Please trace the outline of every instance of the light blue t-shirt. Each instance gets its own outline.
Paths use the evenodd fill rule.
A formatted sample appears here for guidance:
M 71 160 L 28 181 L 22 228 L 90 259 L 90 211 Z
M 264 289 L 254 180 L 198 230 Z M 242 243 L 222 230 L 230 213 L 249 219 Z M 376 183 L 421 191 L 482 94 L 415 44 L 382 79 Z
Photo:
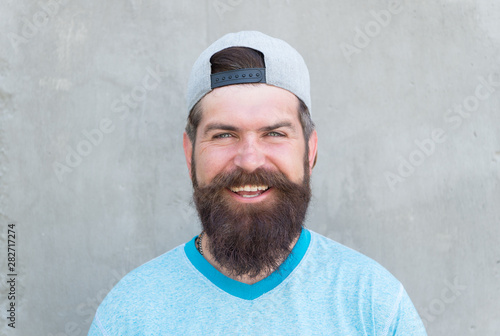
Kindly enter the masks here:
M 347 335 L 352 336 L 359 335 L 380 336 L 384 335 L 418 336 L 426 334 L 423 324 L 402 285 L 387 271 L 374 261 L 340 244 L 305 228 L 291 253 L 279 270 L 251 286 L 231 279 L 219 272 L 198 253 L 195 246 L 195 239 L 168 252 L 139 267 L 124 277 L 111 291 L 99 306 L 88 335 Z

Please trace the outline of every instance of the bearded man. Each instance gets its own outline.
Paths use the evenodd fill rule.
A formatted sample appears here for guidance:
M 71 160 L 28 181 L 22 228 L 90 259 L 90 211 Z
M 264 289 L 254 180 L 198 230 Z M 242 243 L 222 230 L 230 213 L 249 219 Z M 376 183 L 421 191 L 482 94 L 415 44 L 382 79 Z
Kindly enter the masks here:
M 245 31 L 224 36 L 207 48 L 194 64 L 188 83 L 187 100 L 189 115 L 183 142 L 185 155 L 194 190 L 194 200 L 202 226 L 202 232 L 191 240 L 129 273 L 108 295 L 97 311 L 88 335 L 406 335 L 426 335 L 421 321 L 402 285 L 388 272 L 374 261 L 304 227 L 304 222 L 311 194 L 310 177 L 317 155 L 317 135 L 311 117 L 310 87 L 308 70 L 300 54 L 285 42 L 258 32 Z

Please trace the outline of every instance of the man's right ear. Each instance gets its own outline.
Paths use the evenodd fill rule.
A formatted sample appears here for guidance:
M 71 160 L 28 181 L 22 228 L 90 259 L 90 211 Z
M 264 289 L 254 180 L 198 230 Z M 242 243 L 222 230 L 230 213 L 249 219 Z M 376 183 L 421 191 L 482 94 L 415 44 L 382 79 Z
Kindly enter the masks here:
M 192 175 L 192 161 L 192 157 L 193 145 L 189 137 L 185 131 L 183 134 L 183 145 L 185 157 L 189 173 L 190 178 Z

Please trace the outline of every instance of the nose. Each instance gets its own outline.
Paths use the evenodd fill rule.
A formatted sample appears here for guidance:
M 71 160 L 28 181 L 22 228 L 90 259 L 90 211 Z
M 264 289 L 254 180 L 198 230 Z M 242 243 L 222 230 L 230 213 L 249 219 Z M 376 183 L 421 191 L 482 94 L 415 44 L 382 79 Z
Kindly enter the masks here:
M 234 159 L 234 164 L 249 173 L 254 171 L 258 168 L 263 166 L 265 162 L 265 155 L 257 142 L 257 139 L 252 137 L 243 140 L 240 144 L 237 154 Z

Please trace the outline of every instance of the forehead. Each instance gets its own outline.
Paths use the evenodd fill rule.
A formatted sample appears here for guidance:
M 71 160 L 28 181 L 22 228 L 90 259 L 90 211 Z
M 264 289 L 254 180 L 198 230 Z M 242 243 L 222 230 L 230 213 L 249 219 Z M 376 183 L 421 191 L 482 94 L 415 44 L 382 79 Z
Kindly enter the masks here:
M 299 102 L 297 97 L 292 93 L 286 90 L 273 86 L 265 84 L 247 84 L 243 85 L 233 85 L 217 88 L 212 91 L 201 100 L 202 114 L 200 127 L 216 120 L 232 123 L 239 123 L 250 126 L 255 124 L 270 123 L 286 121 L 293 123 L 300 123 L 298 112 Z

